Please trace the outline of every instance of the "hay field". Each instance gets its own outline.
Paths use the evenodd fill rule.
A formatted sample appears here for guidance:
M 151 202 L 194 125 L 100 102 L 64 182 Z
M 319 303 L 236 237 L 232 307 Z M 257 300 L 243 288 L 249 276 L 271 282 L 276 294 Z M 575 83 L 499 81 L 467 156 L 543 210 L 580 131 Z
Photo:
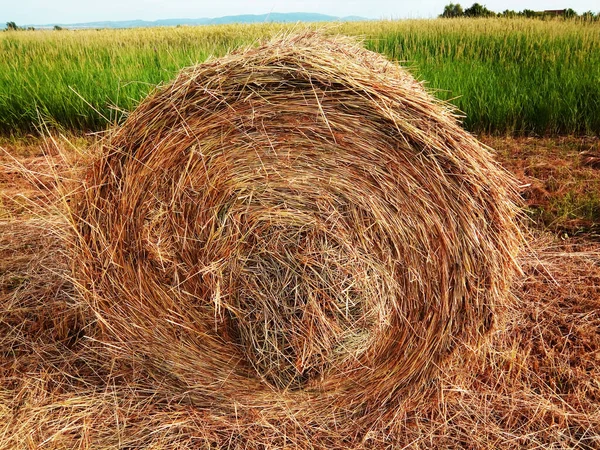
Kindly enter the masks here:
M 540 212 L 523 230 L 527 244 L 513 261 L 518 234 L 514 228 L 512 177 L 495 164 L 487 150 L 457 127 L 448 108 L 431 101 L 405 73 L 354 47 L 331 43 L 308 58 L 288 44 L 236 56 L 182 73 L 175 83 L 151 97 L 108 138 L 51 135 L 43 139 L 1 139 L 0 171 L 0 449 L 31 448 L 600 448 L 600 256 L 593 199 L 586 194 L 598 188 L 598 138 L 515 139 L 487 137 L 486 142 L 498 148 L 497 159 L 516 176 L 518 193 L 527 206 Z M 565 213 L 571 194 L 582 204 Z
M 600 129 L 600 30 L 595 23 L 506 19 L 467 19 L 461 20 L 385 21 L 318 26 L 333 33 L 366 37 L 366 46 L 406 65 L 416 77 L 427 81 L 427 85 L 442 99 L 448 99 L 466 114 L 465 127 L 474 132 L 522 134 L 598 134 Z M 268 24 L 165 28 L 161 29 L 10 32 L 0 33 L 0 130 L 4 133 L 21 133 L 33 130 L 42 120 L 70 130 L 103 130 L 110 123 L 120 120 L 123 113 L 129 111 L 157 84 L 171 79 L 180 68 L 201 62 L 212 56 L 221 56 L 236 47 L 290 29 L 299 29 L 306 26 Z

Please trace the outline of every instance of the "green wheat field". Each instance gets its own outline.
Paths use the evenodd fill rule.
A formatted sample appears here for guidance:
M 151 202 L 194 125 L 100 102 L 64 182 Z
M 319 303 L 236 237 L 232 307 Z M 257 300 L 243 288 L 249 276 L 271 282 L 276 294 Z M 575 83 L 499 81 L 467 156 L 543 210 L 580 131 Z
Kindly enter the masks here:
M 352 35 L 363 39 L 366 47 L 384 54 L 406 67 L 438 97 L 450 101 L 465 115 L 464 126 L 475 133 L 526 135 L 554 135 L 561 134 L 600 135 L 600 28 L 599 24 L 574 21 L 494 18 L 488 19 L 416 20 L 367 22 L 321 25 L 238 25 L 114 30 L 13 31 L 0 33 L 0 134 L 16 136 L 32 132 L 42 125 L 69 131 L 98 131 L 120 121 L 157 85 L 173 78 L 180 69 L 222 55 L 240 46 L 249 45 L 279 33 L 319 28 L 326 33 Z

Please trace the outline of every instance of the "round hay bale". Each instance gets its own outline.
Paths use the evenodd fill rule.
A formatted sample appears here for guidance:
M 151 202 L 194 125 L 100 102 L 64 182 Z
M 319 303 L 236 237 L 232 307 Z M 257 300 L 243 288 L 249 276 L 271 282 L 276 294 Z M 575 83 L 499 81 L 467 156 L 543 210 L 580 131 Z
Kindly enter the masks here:
M 448 106 L 436 101 L 404 69 L 346 38 L 327 38 L 316 33 L 282 38 L 183 70 L 175 80 L 148 97 L 101 145 L 101 155 L 86 177 L 86 188 L 73 211 L 78 237 L 75 273 L 116 349 L 142 357 L 151 373 L 167 374 L 173 387 L 192 396 L 195 405 L 225 416 L 235 410 L 235 420 L 254 407 L 281 421 L 341 423 L 340 417 L 379 417 L 422 389 L 443 363 L 461 345 L 476 345 L 491 327 L 496 306 L 505 300 L 519 242 L 512 179 L 494 162 L 488 150 L 460 127 Z

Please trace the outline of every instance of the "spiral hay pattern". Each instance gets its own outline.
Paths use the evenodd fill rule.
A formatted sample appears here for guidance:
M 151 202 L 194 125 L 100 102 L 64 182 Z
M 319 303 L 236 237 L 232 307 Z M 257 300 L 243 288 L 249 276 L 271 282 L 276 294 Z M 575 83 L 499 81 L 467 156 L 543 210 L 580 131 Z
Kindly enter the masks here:
M 313 429 L 339 429 L 393 417 L 395 407 L 410 396 L 417 396 L 443 363 L 460 345 L 476 345 L 491 327 L 496 306 L 505 300 L 518 243 L 511 178 L 492 161 L 489 151 L 459 127 L 450 109 L 434 100 L 404 69 L 344 38 L 307 34 L 286 37 L 184 70 L 174 81 L 148 97 L 102 145 L 100 157 L 87 175 L 85 192 L 73 210 L 78 236 L 75 272 L 115 349 L 141 358 L 151 373 L 192 398 L 196 408 L 204 408 L 225 424 L 260 421 L 256 413 L 282 422 L 270 433 L 284 433 L 285 423 L 314 424 Z

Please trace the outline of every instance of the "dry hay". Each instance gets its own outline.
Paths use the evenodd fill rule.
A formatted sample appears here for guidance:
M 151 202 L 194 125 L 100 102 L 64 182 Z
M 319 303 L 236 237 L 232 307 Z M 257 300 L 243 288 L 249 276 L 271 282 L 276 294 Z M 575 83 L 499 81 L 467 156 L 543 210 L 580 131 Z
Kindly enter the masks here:
M 178 400 L 168 379 L 159 384 L 148 377 L 144 368 L 136 364 L 123 364 L 124 357 L 112 358 L 98 340 L 98 323 L 83 310 L 71 284 L 65 281 L 68 263 L 44 219 L 0 222 L 0 255 L 5 264 L 0 270 L 0 420 L 0 450 L 28 448 L 58 449 L 269 448 L 313 448 L 508 449 L 520 448 L 579 449 L 600 448 L 600 246 L 538 239 L 530 243 L 535 252 L 522 255 L 525 276 L 512 286 L 519 301 L 507 311 L 505 324 L 490 336 L 489 345 L 477 349 L 466 371 L 459 351 L 447 363 L 438 381 L 439 394 L 398 415 L 386 428 L 375 426 L 365 431 L 358 428 L 349 436 L 334 428 L 325 428 L 317 416 L 309 424 L 282 423 L 257 414 L 252 423 L 234 419 Z
M 173 389 L 194 405 L 223 417 L 224 427 L 252 423 L 256 415 L 301 426 L 310 423 L 350 436 L 354 430 L 392 421 L 406 399 L 421 397 L 423 388 L 457 346 L 478 344 L 492 324 L 495 305 L 505 301 L 519 236 L 514 220 L 511 178 L 493 162 L 489 152 L 459 126 L 450 111 L 436 103 L 405 70 L 347 40 L 303 35 L 282 39 L 185 70 L 173 82 L 145 100 L 102 146 L 101 156 L 87 175 L 85 190 L 72 214 L 78 235 L 74 273 L 117 352 L 136 356 L 154 377 L 169 379 Z
M 507 301 L 520 235 L 515 223 L 513 179 L 494 163 L 488 150 L 460 128 L 450 109 L 434 100 L 405 70 L 345 39 L 304 35 L 284 38 L 182 71 L 176 80 L 146 99 L 121 127 L 100 144 L 98 157 L 84 179 L 83 192 L 70 202 L 74 234 L 70 267 L 78 294 L 64 294 L 67 311 L 57 325 L 65 330 L 56 345 L 39 338 L 29 355 L 51 348 L 40 369 L 7 367 L 7 379 L 26 372 L 36 374 L 11 388 L 3 382 L 0 398 L 6 398 L 0 417 L 7 417 L 2 443 L 80 447 L 213 446 L 220 448 L 343 448 L 376 445 L 428 445 L 443 429 L 449 445 L 476 444 L 473 405 L 486 406 L 482 397 L 457 398 L 448 387 L 489 355 L 476 350 Z M 25 314 L 17 308 L 9 329 Z M 54 312 L 41 305 L 38 314 L 51 317 Z M 9 293 L 14 303 L 30 297 Z M 25 334 L 18 341 L 33 342 L 33 334 Z M 459 425 L 444 429 L 457 416 Z

